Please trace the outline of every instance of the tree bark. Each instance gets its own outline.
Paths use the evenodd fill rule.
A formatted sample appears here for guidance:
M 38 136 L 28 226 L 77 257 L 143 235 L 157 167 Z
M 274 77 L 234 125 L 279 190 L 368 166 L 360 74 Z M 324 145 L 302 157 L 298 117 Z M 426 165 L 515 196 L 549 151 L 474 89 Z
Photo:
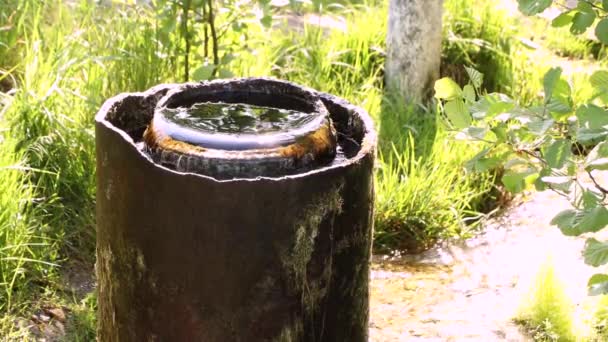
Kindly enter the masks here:
M 416 101 L 428 99 L 432 93 L 434 81 L 439 77 L 441 52 L 442 26 L 442 12 L 443 0 L 390 0 L 388 20 L 387 47 L 387 58 L 385 67 L 387 88 L 402 95 L 407 99 Z

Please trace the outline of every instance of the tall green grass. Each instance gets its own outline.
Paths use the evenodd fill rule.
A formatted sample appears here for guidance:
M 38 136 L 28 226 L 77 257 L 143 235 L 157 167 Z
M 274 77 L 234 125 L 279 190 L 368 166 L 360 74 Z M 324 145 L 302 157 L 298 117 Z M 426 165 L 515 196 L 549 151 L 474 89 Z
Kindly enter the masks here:
M 503 10 L 497 8 L 495 1 L 487 0 L 450 0 L 445 2 L 444 23 L 443 29 L 444 33 L 442 60 L 442 74 L 450 76 L 462 84 L 468 81 L 464 66 L 474 67 L 485 75 L 483 87 L 491 92 L 495 91 L 508 92 L 512 83 L 512 72 L 511 55 L 516 29 L 514 20 Z
M 466 174 L 463 164 L 472 157 L 474 148 L 465 143 L 454 143 L 446 139 L 442 142 L 436 141 L 426 157 L 421 157 L 416 154 L 416 139 L 411 135 L 407 141 L 409 146 L 402 151 L 395 149 L 390 153 L 383 152 L 379 159 L 380 166 L 377 177 L 376 220 L 376 228 L 375 244 L 378 249 L 387 251 L 395 248 L 402 251 L 415 252 L 431 247 L 438 239 L 468 236 L 475 229 L 468 220 L 478 215 L 475 205 L 489 193 L 494 185 L 492 175 L 482 175 L 478 177 Z M 442 134 L 436 139 L 443 139 L 446 137 Z
M 173 81 L 170 62 L 161 57 L 161 51 L 155 48 L 156 31 L 152 14 L 144 9 L 121 7 L 116 8 L 96 7 L 86 2 L 66 3 L 59 1 L 14 1 L 12 11 L 5 2 L 2 14 L 11 13 L 9 32 L 1 34 L 2 43 L 11 48 L 0 52 L 11 57 L 1 60 L 0 70 L 11 70 L 16 83 L 10 95 L 2 95 L 0 146 L 0 290 L 0 311 L 17 313 L 53 292 L 59 269 L 66 258 L 83 260 L 92 264 L 94 248 L 95 165 L 93 117 L 103 100 L 119 92 L 143 90 L 160 81 Z

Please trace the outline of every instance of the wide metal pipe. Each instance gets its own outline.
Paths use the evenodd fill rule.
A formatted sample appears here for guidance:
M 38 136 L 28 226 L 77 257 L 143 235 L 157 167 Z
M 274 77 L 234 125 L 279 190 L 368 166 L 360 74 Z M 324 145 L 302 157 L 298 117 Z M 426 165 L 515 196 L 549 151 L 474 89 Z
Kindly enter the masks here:
M 142 147 L 142 136 L 151 119 L 158 101 L 171 89 L 199 86 L 198 85 L 160 85 L 142 93 L 121 94 L 107 101 L 96 116 L 97 170 L 97 226 L 98 340 L 107 341 L 367 341 L 369 302 L 369 269 L 373 219 L 373 168 L 377 138 L 370 118 L 364 111 L 334 96 L 315 92 L 326 107 L 336 128 L 344 156 L 331 164 L 301 173 L 278 177 L 263 177 L 220 180 L 199 174 L 178 172 L 153 162 Z M 294 84 L 273 80 L 261 80 L 287 86 Z M 242 79 L 237 81 L 252 82 L 260 80 Z M 230 81 L 213 81 L 230 85 Z

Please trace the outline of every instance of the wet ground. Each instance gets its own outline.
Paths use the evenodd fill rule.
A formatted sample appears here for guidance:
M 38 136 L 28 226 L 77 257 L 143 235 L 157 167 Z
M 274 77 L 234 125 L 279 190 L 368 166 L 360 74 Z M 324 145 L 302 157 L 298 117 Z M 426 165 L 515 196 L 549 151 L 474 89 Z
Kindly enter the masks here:
M 485 233 L 475 238 L 463 242 L 442 246 L 417 256 L 397 257 L 375 256 L 372 269 L 372 291 L 370 341 L 526 341 L 530 340 L 513 321 L 527 294 L 538 271 L 543 263 L 554 262 L 559 278 L 567 282 L 565 289 L 579 311 L 587 299 L 586 292 L 586 281 L 594 269 L 583 264 L 581 255 L 585 239 L 564 237 L 557 228 L 550 225 L 551 218 L 560 211 L 569 207 L 567 201 L 550 191 L 532 194 L 507 210 L 504 215 L 488 222 Z

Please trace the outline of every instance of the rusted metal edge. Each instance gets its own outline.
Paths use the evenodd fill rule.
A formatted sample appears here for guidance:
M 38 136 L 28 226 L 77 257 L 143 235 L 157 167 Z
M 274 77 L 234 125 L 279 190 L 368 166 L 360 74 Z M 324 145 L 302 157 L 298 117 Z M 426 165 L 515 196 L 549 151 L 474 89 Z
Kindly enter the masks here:
M 320 174 L 329 172 L 335 169 L 340 169 L 359 162 L 369 154 L 374 153 L 377 143 L 377 134 L 372 120 L 368 113 L 360 107 L 353 105 L 346 100 L 330 94 L 316 91 L 306 87 L 301 87 L 320 97 L 323 102 L 328 108 L 331 117 L 339 130 L 344 120 L 354 120 L 353 116 L 361 121 L 361 135 L 360 148 L 356 155 L 339 163 L 291 175 L 275 177 L 240 178 L 221 180 L 208 176 L 187 172 L 179 172 L 155 163 L 149 156 L 136 146 L 136 142 L 129 133 L 121 129 L 111 122 L 107 116 L 117 104 L 122 104 L 129 99 L 134 102 L 151 101 L 150 103 L 141 103 L 140 105 L 150 107 L 150 121 L 154 110 L 159 101 L 171 92 L 177 92 L 189 87 L 197 86 L 201 84 L 210 85 L 226 82 L 223 80 L 213 80 L 215 81 L 194 82 L 179 84 L 160 84 L 144 92 L 125 93 L 107 100 L 95 116 L 95 121 L 122 136 L 124 140 L 144 158 L 165 172 L 191 177 L 198 177 L 217 182 L 249 182 L 262 179 L 272 182 L 305 177 L 314 174 Z M 285 81 L 265 77 L 256 79 L 286 84 L 291 86 L 295 84 Z M 246 80 L 252 78 L 239 78 L 234 80 Z M 142 134 L 146 127 L 142 127 Z

